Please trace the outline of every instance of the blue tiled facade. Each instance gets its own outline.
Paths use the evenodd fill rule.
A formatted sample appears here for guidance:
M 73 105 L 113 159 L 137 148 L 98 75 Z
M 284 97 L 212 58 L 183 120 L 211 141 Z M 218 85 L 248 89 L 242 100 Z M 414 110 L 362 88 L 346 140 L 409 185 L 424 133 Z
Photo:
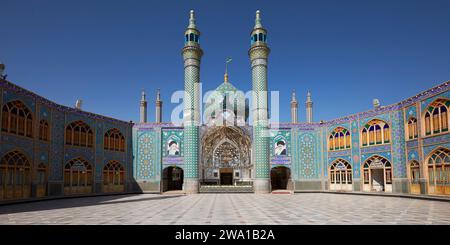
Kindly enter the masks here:
M 0 131 L 0 156 L 3 156 L 9 152 L 13 151 L 17 151 L 25 155 L 32 165 L 31 193 L 30 198 L 36 197 L 35 185 L 37 181 L 36 176 L 36 169 L 39 164 L 43 164 L 47 167 L 46 186 L 46 196 L 58 196 L 65 195 L 63 183 L 64 181 L 64 167 L 67 162 L 76 158 L 81 157 L 89 162 L 93 167 L 93 185 L 91 194 L 102 194 L 103 168 L 109 161 L 117 161 L 124 167 L 125 173 L 125 191 L 131 191 L 133 187 L 132 174 L 132 124 L 128 122 L 118 120 L 60 105 L 50 101 L 42 97 L 24 89 L 8 81 L 0 79 L 0 90 L 1 92 L 0 103 L 1 108 L 9 102 L 20 101 L 31 111 L 33 120 L 33 137 L 27 137 Z M 94 143 L 93 147 L 84 147 L 65 145 L 65 129 L 67 125 L 74 121 L 85 121 L 94 132 Z M 121 133 L 125 136 L 125 141 L 126 147 L 124 152 L 120 152 L 105 150 L 103 144 L 103 135 L 111 128 L 119 129 Z M 39 121 L 44 118 L 49 124 L 50 128 L 50 139 L 46 141 L 38 139 Z
M 279 123 L 271 132 L 271 149 L 277 140 L 282 139 L 286 142 L 286 155 L 280 156 L 275 156 L 273 150 L 270 151 L 270 159 L 271 167 L 284 166 L 291 170 L 291 178 L 294 190 L 298 191 L 305 190 L 329 190 L 329 167 L 336 159 L 343 159 L 350 163 L 352 167 L 354 191 L 362 191 L 362 169 L 365 161 L 374 156 L 380 156 L 386 159 L 392 164 L 393 192 L 409 193 L 408 165 L 412 159 L 423 163 L 432 151 L 442 147 L 450 149 L 450 134 L 446 133 L 435 136 L 424 136 L 423 129 L 420 123 L 420 114 L 423 118 L 423 109 L 424 102 L 428 104 L 439 98 L 448 99 L 449 82 L 445 82 L 413 97 L 392 105 L 385 106 L 372 110 L 333 120 L 319 123 Z M 361 128 L 372 119 L 379 119 L 385 121 L 391 128 L 391 139 L 389 143 L 371 146 L 362 146 L 361 139 Z M 337 151 L 329 151 L 327 139 L 331 131 L 339 126 L 348 129 L 351 133 L 351 148 Z M 148 123 L 144 124 L 136 124 L 134 128 L 135 136 L 145 132 L 159 130 L 155 138 L 167 137 L 165 133 L 172 134 L 181 128 L 176 128 L 170 123 Z M 407 119 L 411 117 L 419 117 L 418 132 L 418 138 L 410 140 L 406 137 Z M 151 156 L 151 162 L 159 162 L 165 158 L 164 154 Z M 182 168 L 183 160 L 180 156 L 177 161 L 170 164 L 177 164 Z M 135 157 L 135 164 L 140 165 L 141 157 L 138 153 Z M 161 171 L 169 163 L 163 163 L 157 171 Z M 160 176 L 155 174 L 154 181 L 160 181 Z M 137 181 L 141 181 L 140 177 L 136 175 Z M 160 149 L 165 149 L 163 144 Z M 422 194 L 427 194 L 424 189 Z

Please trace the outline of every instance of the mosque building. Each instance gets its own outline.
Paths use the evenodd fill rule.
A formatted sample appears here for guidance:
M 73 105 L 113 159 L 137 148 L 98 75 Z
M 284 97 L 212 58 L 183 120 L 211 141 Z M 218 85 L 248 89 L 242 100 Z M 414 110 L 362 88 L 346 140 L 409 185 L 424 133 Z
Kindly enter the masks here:
M 252 77 L 252 96 L 250 101 L 232 84 L 226 71 L 223 81 L 202 105 L 200 88 L 200 69 L 203 52 L 200 43 L 200 33 L 192 10 L 184 37 L 184 46 L 181 51 L 184 62 L 184 87 L 185 95 L 182 124 L 162 122 L 163 106 L 159 89 L 155 101 L 156 117 L 153 123 L 147 121 L 147 98 L 143 91 L 140 102 L 140 121 L 135 123 L 124 121 L 84 111 L 80 100 L 74 108 L 60 105 L 12 83 L 4 75 L 5 65 L 0 63 L 0 105 L 2 109 L 0 139 L 0 202 L 5 202 L 66 196 L 140 192 L 157 193 L 176 191 L 188 194 L 227 192 L 256 193 L 317 191 L 372 192 L 426 195 L 450 195 L 450 137 L 449 132 L 450 80 L 393 105 L 381 106 L 378 100 L 374 100 L 373 109 L 328 121 L 314 122 L 312 93 L 308 91 L 305 103 L 306 117 L 304 123 L 298 120 L 298 101 L 293 90 L 291 104 L 291 122 L 272 123 L 269 118 L 267 70 L 270 50 L 267 40 L 267 30 L 263 27 L 259 11 L 256 12 L 255 24 L 251 32 L 251 44 L 248 52 Z

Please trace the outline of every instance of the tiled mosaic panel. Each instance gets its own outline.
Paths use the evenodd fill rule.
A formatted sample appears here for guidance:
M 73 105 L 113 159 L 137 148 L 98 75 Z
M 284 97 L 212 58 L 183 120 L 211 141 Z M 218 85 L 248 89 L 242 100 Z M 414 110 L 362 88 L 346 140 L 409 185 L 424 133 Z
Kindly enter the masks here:
M 410 149 L 412 150 L 408 150 L 408 155 L 407 153 L 408 157 L 408 163 L 413 160 L 419 161 L 419 155 L 417 149 Z
M 385 113 L 383 114 L 379 114 L 375 116 L 368 117 L 360 120 L 360 125 L 361 129 L 370 121 L 374 119 L 377 119 L 382 120 L 390 124 L 390 115 L 389 113 Z
M 423 148 L 424 160 L 425 160 L 429 157 L 432 152 L 442 147 L 444 147 L 450 149 L 450 143 L 443 143 L 443 144 L 428 146 L 424 146 Z
M 393 160 L 392 164 L 394 169 L 394 177 L 401 178 L 406 178 L 406 168 L 405 139 L 405 135 L 403 111 L 399 110 L 400 111 L 392 112 L 392 120 L 391 135 Z
M 439 98 L 450 98 L 450 91 L 448 90 L 442 93 L 431 97 L 423 101 L 422 100 L 421 107 L 422 111 L 425 111 L 429 105 L 431 103 L 435 100 Z
M 159 158 L 157 154 L 158 145 L 158 141 L 159 136 L 156 130 L 147 130 L 143 131 L 137 131 L 137 147 L 136 151 L 137 155 L 135 160 L 136 164 L 135 175 L 137 180 L 149 180 L 156 177 L 160 165 L 158 160 Z
M 62 181 L 63 179 L 62 175 L 63 171 L 64 151 L 64 135 L 65 121 L 65 117 L 64 113 L 57 111 L 53 111 L 52 115 L 51 134 L 52 139 L 51 146 L 51 163 L 49 181 Z
M 405 113 L 406 113 L 405 117 L 406 115 L 406 119 L 408 119 L 412 117 L 417 118 L 417 108 L 414 104 L 414 106 L 409 106 L 411 107 L 406 108 Z
M 357 121 L 353 121 L 351 124 L 351 129 L 352 143 L 351 148 L 352 146 L 352 160 L 351 162 L 353 170 L 353 174 L 354 178 L 359 178 L 360 176 L 361 157 L 360 154 L 360 140 L 359 142 L 360 136 L 360 132 L 359 130 L 360 128 Z
M 254 141 L 253 139 L 254 149 L 255 153 L 253 155 L 255 159 L 256 178 L 270 178 L 269 153 L 269 145 L 270 139 L 269 137 L 265 137 L 264 133 L 268 130 L 265 126 L 257 124 L 253 126 L 254 131 L 253 136 L 254 134 Z
M 184 146 L 185 154 L 185 168 L 184 172 L 185 178 L 191 178 L 195 179 L 198 178 L 199 153 L 199 127 L 190 125 L 185 125 L 184 129 L 184 133 L 185 147 Z
M 300 179 L 314 179 L 318 178 L 317 164 L 315 163 L 316 159 L 315 160 L 316 152 L 316 144 L 317 144 L 315 135 L 312 133 L 300 133 L 299 140 L 299 150 L 300 158 L 299 156 L 300 164 Z
M 200 112 L 199 107 L 200 96 L 199 92 L 200 76 L 200 63 L 201 51 L 196 49 L 186 50 L 183 55 L 185 61 L 184 74 L 185 104 L 184 111 L 189 115 L 184 115 L 184 140 L 185 147 L 183 147 L 184 151 L 184 162 L 185 166 L 184 173 L 184 177 L 188 179 L 198 179 L 199 151 L 199 128 L 195 121 L 197 116 Z
M 35 101 L 31 98 L 27 96 L 22 96 L 22 95 L 11 92 L 12 91 L 3 90 L 3 104 L 5 104 L 12 101 L 18 100 L 24 103 L 33 113 L 33 115 L 36 111 L 36 105 Z
M 364 164 L 366 160 L 373 156 L 377 156 L 375 155 L 381 156 L 385 158 L 390 161 L 392 165 L 392 161 L 391 152 L 378 152 L 376 153 L 366 154 L 362 154 L 361 157 L 361 167 Z

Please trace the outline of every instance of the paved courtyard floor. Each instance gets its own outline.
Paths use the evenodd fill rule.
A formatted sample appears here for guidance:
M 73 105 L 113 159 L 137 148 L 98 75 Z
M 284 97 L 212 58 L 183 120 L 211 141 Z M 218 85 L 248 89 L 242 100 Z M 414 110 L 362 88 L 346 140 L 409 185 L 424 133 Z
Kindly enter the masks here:
M 230 225 L 239 224 L 333 224 L 450 224 L 450 203 L 446 202 L 390 197 L 313 193 L 301 193 L 292 195 L 223 194 L 171 195 L 142 194 L 138 195 L 105 196 L 55 200 L 0 206 L 0 224 L 178 224 L 226 224 Z

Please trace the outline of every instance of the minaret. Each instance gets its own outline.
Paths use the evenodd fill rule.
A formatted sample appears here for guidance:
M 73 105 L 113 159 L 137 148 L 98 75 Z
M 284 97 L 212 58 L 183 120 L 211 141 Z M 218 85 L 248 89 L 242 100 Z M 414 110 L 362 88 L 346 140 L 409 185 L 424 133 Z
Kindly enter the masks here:
M 147 102 L 145 96 L 145 91 L 142 91 L 141 95 L 140 106 L 140 123 L 146 123 L 147 121 Z
M 305 104 L 306 106 L 306 122 L 308 123 L 312 123 L 313 121 L 313 103 L 311 98 L 311 94 L 309 90 L 307 93 L 307 99 Z
M 157 90 L 156 103 L 156 108 L 155 119 L 156 123 L 161 123 L 162 121 L 162 105 L 163 103 L 160 96 L 160 89 Z
M 200 63 L 203 52 L 200 46 L 199 41 L 200 33 L 196 26 L 194 13 L 191 9 L 190 14 L 189 24 L 185 32 L 185 43 L 182 52 L 184 63 L 185 95 L 185 100 L 183 120 L 184 128 L 185 162 L 184 181 L 183 188 L 186 193 L 198 193 L 198 175 L 199 155 L 198 148 L 199 144 L 200 104 Z
M 298 121 L 298 104 L 296 98 L 295 90 L 292 91 L 291 108 L 291 122 L 293 123 L 297 123 Z
M 267 45 L 266 41 L 267 31 L 262 27 L 260 16 L 260 10 L 256 11 L 255 25 L 251 33 L 251 46 L 248 53 L 250 58 L 252 73 L 253 106 L 252 110 L 253 114 L 253 124 L 254 146 L 255 156 L 254 163 L 256 171 L 254 186 L 255 193 L 266 193 L 270 192 L 270 175 L 269 152 L 268 115 L 268 99 L 267 76 L 267 61 L 270 50 Z
M 0 79 L 4 79 L 4 75 L 3 75 L 5 68 L 5 64 L 4 66 L 3 62 L 0 61 Z
M 77 99 L 75 104 L 75 108 L 78 110 L 81 110 L 82 108 L 82 100 L 81 99 Z

